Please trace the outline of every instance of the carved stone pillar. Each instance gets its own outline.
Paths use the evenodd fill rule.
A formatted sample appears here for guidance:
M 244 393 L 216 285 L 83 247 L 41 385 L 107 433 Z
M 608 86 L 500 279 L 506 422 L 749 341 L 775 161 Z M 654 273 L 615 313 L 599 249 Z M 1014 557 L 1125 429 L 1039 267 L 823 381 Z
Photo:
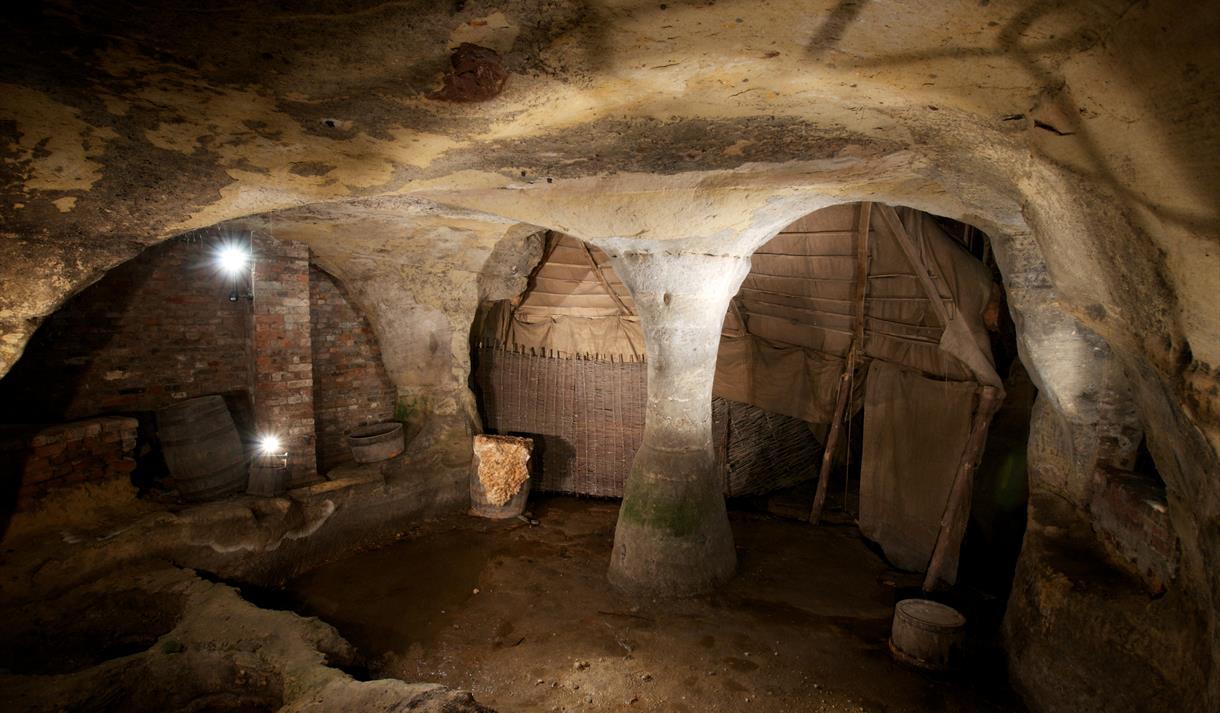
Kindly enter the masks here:
M 708 590 L 732 576 L 737 562 L 712 444 L 711 415 L 712 388 L 722 325 L 729 302 L 749 270 L 749 257 L 661 252 L 611 251 L 612 263 L 634 297 L 645 335 L 648 375 L 645 434 L 627 481 L 616 531 L 608 579 L 622 590 L 659 595 L 682 595 Z

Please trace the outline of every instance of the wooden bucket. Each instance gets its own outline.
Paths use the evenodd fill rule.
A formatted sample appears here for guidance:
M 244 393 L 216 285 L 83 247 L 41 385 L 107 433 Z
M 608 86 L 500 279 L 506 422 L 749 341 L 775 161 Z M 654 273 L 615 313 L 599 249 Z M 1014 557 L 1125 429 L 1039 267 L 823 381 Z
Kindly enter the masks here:
M 955 609 L 933 601 L 922 599 L 905 599 L 896 604 L 889 647 L 892 654 L 900 661 L 924 669 L 936 671 L 946 671 L 955 668 L 964 643 L 966 618 Z
M 256 457 L 252 463 L 246 492 L 250 495 L 266 497 L 275 497 L 283 494 L 287 490 L 288 462 L 288 452 L 264 453 Z
M 248 465 L 243 446 L 232 418 L 222 396 L 212 395 L 185 400 L 159 410 L 157 414 L 158 435 L 166 463 L 182 498 L 191 501 L 207 500 L 241 492 L 246 488 Z

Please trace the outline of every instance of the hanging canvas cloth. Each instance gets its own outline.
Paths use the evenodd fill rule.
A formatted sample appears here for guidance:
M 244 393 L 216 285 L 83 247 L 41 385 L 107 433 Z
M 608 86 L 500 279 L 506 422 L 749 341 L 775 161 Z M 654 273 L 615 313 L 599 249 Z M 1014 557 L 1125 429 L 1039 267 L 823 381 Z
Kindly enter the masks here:
M 936 542 L 940 522 L 958 464 L 970 433 L 977 383 L 930 379 L 894 364 L 874 359 L 870 367 L 866 386 L 862 465 L 861 470 L 859 527 L 866 537 L 879 544 L 888 560 L 902 570 L 925 571 Z

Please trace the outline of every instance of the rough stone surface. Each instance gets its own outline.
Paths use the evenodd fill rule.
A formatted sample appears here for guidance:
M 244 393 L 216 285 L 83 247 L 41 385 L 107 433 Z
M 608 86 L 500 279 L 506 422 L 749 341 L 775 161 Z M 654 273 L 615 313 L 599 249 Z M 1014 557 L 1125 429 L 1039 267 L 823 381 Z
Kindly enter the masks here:
M 499 55 L 494 50 L 469 43 L 462 43 L 453 51 L 450 60 L 452 66 L 444 76 L 443 88 L 432 94 L 429 98 L 459 102 L 474 102 L 491 100 L 503 90 L 508 74 Z
M 549 227 L 586 239 L 686 240 L 684 250 L 719 254 L 757 244 L 792 219 L 831 203 L 864 199 L 903 204 L 970 222 L 991 235 L 1018 328 L 1021 356 L 1040 392 L 1030 451 L 1031 489 L 1061 495 L 1082 512 L 1114 436 L 1138 421 L 1166 485 L 1168 521 L 1180 546 L 1180 565 L 1163 598 L 1197 618 L 1203 679 L 1179 689 L 1191 705 L 1220 706 L 1220 337 L 1220 265 L 1219 160 L 1220 11 L 1212 2 L 1053 2 L 759 3 L 732 1 L 648 3 L 530 1 L 348 5 L 320 0 L 303 8 L 251 3 L 212 13 L 194 3 L 25 5 L 9 10 L 0 55 L 0 280 L 0 371 L 12 365 L 39 324 L 69 297 L 145 247 L 188 230 L 235 219 L 276 224 L 318 253 L 321 264 L 350 288 L 378 335 L 398 397 L 420 402 L 417 443 L 431 461 L 464 470 L 477 420 L 466 381 L 468 329 L 487 274 L 503 289 L 524 278 L 504 266 L 528 264 L 527 235 Z M 499 96 L 477 104 L 435 100 L 454 49 L 465 42 L 496 50 L 509 76 Z M 1054 625 L 1017 603 L 1011 615 L 1027 629 L 1011 646 L 1082 666 L 1094 657 L 1057 644 Z M 1153 662 L 1163 652 L 1148 646 L 1153 624 L 1132 619 L 1124 650 Z M 1122 690 L 1134 682 L 1096 666 L 1092 675 Z M 1118 606 L 1072 590 L 1063 594 L 1072 605 Z M 1072 668 L 1048 666 L 1038 672 L 1051 681 Z
M 329 625 L 289 613 L 256 608 L 228 586 L 206 582 L 187 570 L 157 569 L 94 582 L 53 600 L 8 609 L 8 614 L 19 618 L 21 625 L 10 630 L 9 646 L 22 646 L 23 651 L 4 650 L 7 665 L 0 700 L 7 709 L 40 712 L 118 706 L 127 711 L 203 710 L 276 711 L 405 710 L 435 713 L 483 713 L 490 710 L 476 704 L 470 694 L 427 684 L 410 684 L 395 680 L 357 682 L 338 668 L 359 662 L 355 651 Z M 76 621 L 64 616 L 77 610 Z
M 528 463 L 533 442 L 529 439 L 505 436 L 495 436 L 475 435 L 474 440 L 474 450 L 477 475 L 488 502 L 495 506 L 502 506 L 515 496 L 530 477 Z
M 1014 679 L 1037 710 L 1050 713 L 1163 710 L 1167 707 L 1189 713 L 1211 710 L 1203 697 L 1209 673 L 1198 663 L 1207 659 L 1210 643 L 1189 603 L 1182 601 L 1183 592 L 1170 589 L 1163 598 L 1151 598 L 1142 580 L 1107 562 L 1087 523 L 1071 505 L 1053 495 L 1042 494 L 1031 499 L 1030 520 L 1004 627 Z M 1084 657 L 1066 657 L 1056 651 L 1060 647 L 1091 652 L 1096 657 L 1104 656 L 1104 675 Z
M 291 490 L 279 498 L 241 496 L 175 510 L 135 498 L 130 485 L 123 493 L 108 493 L 104 502 L 85 485 L 57 490 L 65 505 L 15 515 L 5 536 L 6 553 L 0 559 L 4 600 L 29 600 L 81 586 L 114 572 L 132 569 L 148 562 L 168 562 L 216 574 L 221 578 L 269 587 L 344 552 L 390 541 L 424 519 L 465 511 L 468 504 L 469 451 L 464 451 L 461 465 L 456 468 L 435 460 L 419 463 L 401 457 L 376 466 L 340 466 L 329 481 Z M 83 497 L 72 497 L 79 488 Z

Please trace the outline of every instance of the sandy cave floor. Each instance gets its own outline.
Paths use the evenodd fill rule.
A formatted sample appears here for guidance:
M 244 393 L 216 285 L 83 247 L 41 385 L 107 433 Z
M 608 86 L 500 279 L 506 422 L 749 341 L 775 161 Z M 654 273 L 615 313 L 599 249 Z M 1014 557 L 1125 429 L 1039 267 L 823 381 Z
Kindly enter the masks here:
M 610 589 L 604 575 L 617 512 L 617 502 L 547 497 L 530 503 L 537 526 L 460 517 L 381 549 L 358 553 L 324 566 L 290 582 L 279 603 L 330 622 L 366 655 L 371 676 L 434 682 L 472 691 L 478 701 L 503 713 L 541 711 L 1024 711 L 1006 683 L 1001 662 L 979 649 L 969 657 L 971 669 L 955 676 L 933 676 L 903 667 L 890 658 L 886 646 L 894 601 L 917 579 L 892 570 L 866 546 L 853 526 L 810 526 L 752 513 L 733 513 L 740 574 L 714 596 L 674 601 L 633 600 Z

